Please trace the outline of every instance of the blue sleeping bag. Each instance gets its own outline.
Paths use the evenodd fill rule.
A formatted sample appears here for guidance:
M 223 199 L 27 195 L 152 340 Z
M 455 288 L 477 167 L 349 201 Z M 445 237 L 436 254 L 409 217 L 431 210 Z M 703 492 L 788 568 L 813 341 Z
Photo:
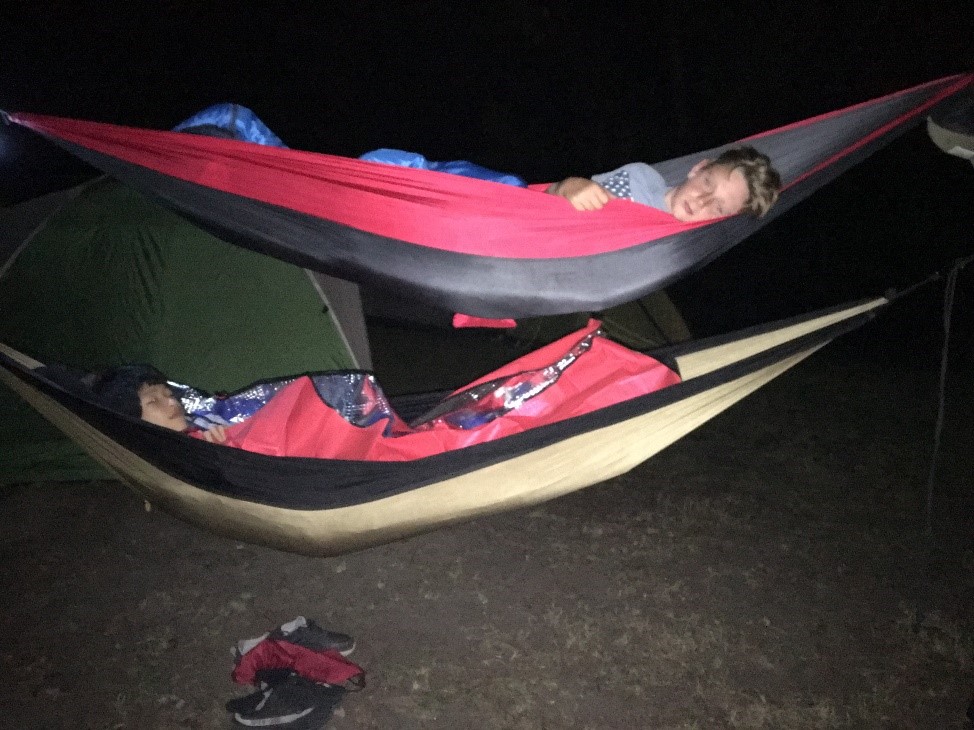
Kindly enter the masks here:
M 431 170 L 518 186 L 526 187 L 526 182 L 516 175 L 495 171 L 465 160 L 453 161 L 430 161 L 424 156 L 418 153 L 394 149 L 383 148 L 363 154 L 359 159 L 413 168 Z
M 205 133 L 212 129 L 223 130 L 236 139 L 269 146 L 286 147 L 282 140 L 265 125 L 252 110 L 239 104 L 221 103 L 206 108 L 174 127 L 172 131 L 197 131 Z M 526 187 L 526 182 L 516 175 L 495 171 L 465 160 L 453 161 L 430 161 L 422 154 L 394 149 L 382 148 L 361 155 L 359 159 L 412 168 L 432 170 L 522 187 Z
M 282 140 L 263 123 L 252 110 L 239 104 L 223 103 L 208 107 L 177 125 L 172 131 L 191 131 L 195 129 L 218 128 L 231 133 L 233 138 L 268 146 L 287 148 Z

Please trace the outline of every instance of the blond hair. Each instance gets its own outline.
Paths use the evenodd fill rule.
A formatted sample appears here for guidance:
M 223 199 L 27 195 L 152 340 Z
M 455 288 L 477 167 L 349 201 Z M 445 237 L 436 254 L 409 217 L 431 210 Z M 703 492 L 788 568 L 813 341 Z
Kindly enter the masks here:
M 716 166 L 723 166 L 732 170 L 739 170 L 747 183 L 749 196 L 742 211 L 757 217 L 763 216 L 777 200 L 781 186 L 781 179 L 779 174 L 771 165 L 769 157 L 750 146 L 742 146 L 727 150 L 707 165 L 705 169 Z

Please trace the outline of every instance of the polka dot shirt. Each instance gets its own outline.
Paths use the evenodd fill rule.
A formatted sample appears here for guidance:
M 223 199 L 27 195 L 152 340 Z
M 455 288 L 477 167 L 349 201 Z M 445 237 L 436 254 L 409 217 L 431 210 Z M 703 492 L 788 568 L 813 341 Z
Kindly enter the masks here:
M 605 173 L 592 176 L 593 180 L 617 197 L 666 211 L 667 207 L 665 197 L 668 188 L 662 176 L 652 167 L 644 163 L 630 163 L 615 170 Z

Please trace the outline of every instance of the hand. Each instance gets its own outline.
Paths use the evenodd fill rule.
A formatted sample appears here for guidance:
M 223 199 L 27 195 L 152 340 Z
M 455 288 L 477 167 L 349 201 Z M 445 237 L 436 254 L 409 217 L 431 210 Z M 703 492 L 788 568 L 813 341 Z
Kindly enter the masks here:
M 222 425 L 214 425 L 213 427 L 201 433 L 201 438 L 207 442 L 220 444 L 225 443 L 227 438 L 226 427 Z
M 565 198 L 578 210 L 598 210 L 604 207 L 608 202 L 616 197 L 600 185 L 589 179 L 577 177 L 571 177 L 550 186 L 545 192 Z

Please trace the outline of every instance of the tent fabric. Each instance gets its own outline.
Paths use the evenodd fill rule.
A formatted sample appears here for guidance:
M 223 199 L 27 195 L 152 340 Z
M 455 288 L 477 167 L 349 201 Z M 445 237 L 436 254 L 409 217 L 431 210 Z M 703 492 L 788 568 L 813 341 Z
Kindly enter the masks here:
M 214 391 L 233 391 L 257 380 L 290 373 L 357 366 L 308 274 L 289 264 L 222 242 L 128 188 L 108 179 L 94 183 L 50 217 L 8 265 L 0 282 L 0 339 L 44 359 L 87 370 L 125 362 L 151 362 L 175 378 Z M 74 446 L 61 443 L 62 436 L 38 419 L 20 399 L 3 389 L 0 393 L 0 484 L 39 478 L 82 479 L 107 476 Z
M 684 318 L 665 291 L 653 292 L 634 302 L 617 306 L 601 312 L 596 316 L 603 322 L 603 329 L 614 340 L 632 349 L 647 350 L 667 344 L 682 342 L 692 339 L 692 335 Z
M 377 285 L 437 307 L 480 317 L 503 318 L 598 310 L 633 300 L 669 284 L 721 254 L 902 133 L 943 102 L 972 85 L 974 74 L 962 74 L 935 81 L 741 140 L 769 155 L 786 184 L 778 204 L 760 221 L 742 215 L 701 224 L 681 224 L 666 213 L 625 201 L 614 201 L 596 215 L 575 210 L 563 200 L 531 190 L 448 174 L 226 140 L 26 114 L 12 114 L 9 119 L 46 137 L 93 166 L 141 190 L 228 241 L 360 283 Z M 732 144 L 655 164 L 670 185 L 678 183 L 697 160 L 718 154 Z
M 64 209 L 26 246 L 5 276 L 0 291 L 0 335 L 13 346 L 87 370 L 125 361 L 150 362 L 175 378 L 211 390 L 235 390 L 254 381 L 286 372 L 353 367 L 351 358 L 323 311 L 322 303 L 304 272 L 280 261 L 231 246 L 203 232 L 130 189 L 107 180 Z
M 332 555 L 386 542 L 484 514 L 535 504 L 626 472 L 817 350 L 831 339 L 870 320 L 889 300 L 878 298 L 748 330 L 726 337 L 675 346 L 655 355 L 662 362 L 672 363 L 682 382 L 584 414 L 472 446 L 403 461 L 274 457 L 208 443 L 107 410 L 43 375 L 42 363 L 0 344 L 0 379 L 149 501 L 183 519 L 228 537 L 310 555 Z

